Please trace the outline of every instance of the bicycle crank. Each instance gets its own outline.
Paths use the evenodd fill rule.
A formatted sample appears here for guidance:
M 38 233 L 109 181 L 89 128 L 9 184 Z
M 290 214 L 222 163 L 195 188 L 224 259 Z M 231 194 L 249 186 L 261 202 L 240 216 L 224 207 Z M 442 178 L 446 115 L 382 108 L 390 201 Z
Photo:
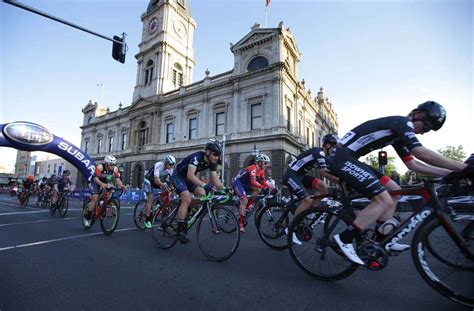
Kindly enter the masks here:
M 370 270 L 381 270 L 387 266 L 388 262 L 388 256 L 384 248 L 377 244 L 371 241 L 363 241 L 357 249 L 357 253 L 362 260 L 366 263 L 366 267 Z

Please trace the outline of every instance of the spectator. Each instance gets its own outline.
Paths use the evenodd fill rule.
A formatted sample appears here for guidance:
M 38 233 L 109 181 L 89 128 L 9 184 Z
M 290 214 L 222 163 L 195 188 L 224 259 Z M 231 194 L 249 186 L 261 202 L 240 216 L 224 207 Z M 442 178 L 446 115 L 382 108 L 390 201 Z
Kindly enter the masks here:
M 400 185 L 400 177 L 397 171 L 393 171 L 391 175 L 391 179 L 398 185 Z
M 411 186 L 418 186 L 422 184 L 422 182 L 417 173 L 413 171 L 412 170 L 409 174 L 409 178 L 407 184 Z

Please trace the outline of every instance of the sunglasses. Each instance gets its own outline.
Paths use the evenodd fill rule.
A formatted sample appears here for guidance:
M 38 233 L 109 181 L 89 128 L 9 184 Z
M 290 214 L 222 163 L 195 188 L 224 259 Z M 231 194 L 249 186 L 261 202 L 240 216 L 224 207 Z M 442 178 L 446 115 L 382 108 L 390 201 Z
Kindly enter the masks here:
M 432 124 L 428 121 L 424 120 L 426 121 L 423 121 L 423 131 L 424 133 L 429 132 L 432 128 Z
M 211 152 L 212 155 L 216 157 L 219 157 L 221 155 L 219 153 Z

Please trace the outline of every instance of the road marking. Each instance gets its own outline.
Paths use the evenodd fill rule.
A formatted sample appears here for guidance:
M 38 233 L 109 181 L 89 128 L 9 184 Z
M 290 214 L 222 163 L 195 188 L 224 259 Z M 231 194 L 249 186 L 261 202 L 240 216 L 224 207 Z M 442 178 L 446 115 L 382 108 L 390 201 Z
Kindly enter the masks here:
M 69 218 L 50 219 L 38 220 L 32 221 L 20 222 L 12 223 L 0 224 L 0 227 L 4 227 L 8 226 L 17 225 L 29 224 L 47 222 L 59 221 L 75 219 L 80 219 L 83 217 L 67 217 Z M 129 213 L 120 215 L 125 216 L 133 215 L 133 213 Z
M 30 211 L 18 212 L 14 212 L 0 213 L 0 216 L 12 215 L 23 214 L 41 213 L 49 212 L 49 210 L 42 210 L 40 211 Z
M 76 239 L 92 236 L 104 234 L 101 232 L 95 232 L 97 233 L 92 233 L 77 235 L 66 237 L 54 239 L 35 242 L 17 245 L 0 248 L 0 251 L 13 250 L 11 249 L 23 248 L 33 246 L 46 244 L 55 242 L 59 242 L 67 240 Z M 114 233 L 119 232 L 134 230 L 136 230 L 136 226 L 128 228 L 120 229 L 115 230 Z

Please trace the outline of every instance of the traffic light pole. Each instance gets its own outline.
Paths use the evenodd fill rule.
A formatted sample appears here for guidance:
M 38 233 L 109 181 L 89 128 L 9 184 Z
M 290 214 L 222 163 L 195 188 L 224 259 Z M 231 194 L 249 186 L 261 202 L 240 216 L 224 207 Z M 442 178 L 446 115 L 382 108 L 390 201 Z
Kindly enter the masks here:
M 121 45 L 123 54 L 125 55 L 126 50 L 125 37 L 125 33 L 122 34 L 121 40 L 111 38 L 90 30 L 78 25 L 72 23 L 63 19 L 56 17 L 32 7 L 26 5 L 14 0 L 1 0 L 6 3 L 42 16 L 64 24 L 77 29 L 99 37 L 104 39 Z

